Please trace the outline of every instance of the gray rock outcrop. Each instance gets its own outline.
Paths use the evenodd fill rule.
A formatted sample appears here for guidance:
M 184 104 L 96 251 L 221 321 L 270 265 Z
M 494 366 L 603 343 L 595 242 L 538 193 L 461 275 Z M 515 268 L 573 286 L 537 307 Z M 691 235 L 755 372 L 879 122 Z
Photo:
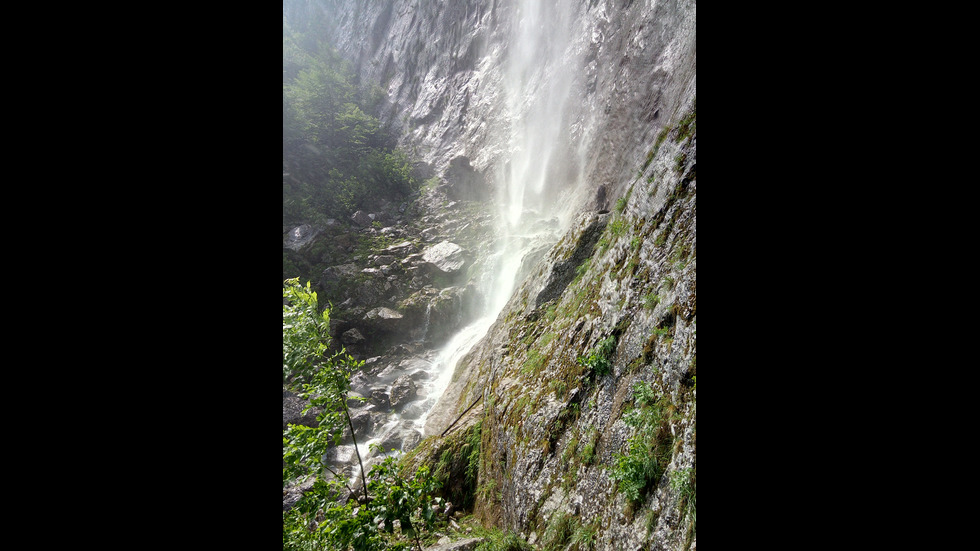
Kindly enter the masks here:
M 463 255 L 463 249 L 458 245 L 449 241 L 443 241 L 435 245 L 426 248 L 423 254 L 423 260 L 429 265 L 440 272 L 446 274 L 452 274 L 457 272 L 465 265 L 466 261 Z
M 394 408 L 399 409 L 416 396 L 417 390 L 416 384 L 409 375 L 404 375 L 393 382 L 390 394 L 390 405 Z

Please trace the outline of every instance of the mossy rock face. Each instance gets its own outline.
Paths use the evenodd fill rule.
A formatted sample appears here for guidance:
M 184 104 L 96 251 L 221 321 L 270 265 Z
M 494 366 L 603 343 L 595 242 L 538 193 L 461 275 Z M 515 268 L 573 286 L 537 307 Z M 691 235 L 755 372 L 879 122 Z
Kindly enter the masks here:
M 559 298 L 565 290 L 579 275 L 578 269 L 587 259 L 591 258 L 597 244 L 605 229 L 609 217 L 602 215 L 598 215 L 585 227 L 572 246 L 567 258 L 555 263 L 551 270 L 551 274 L 545 286 L 535 299 L 535 308 Z
M 452 503 L 454 508 L 469 511 L 473 508 L 478 483 L 481 434 L 481 422 L 477 421 L 459 430 L 455 430 L 444 437 L 434 436 L 426 439 L 403 458 L 403 469 L 407 472 L 413 472 L 422 465 L 429 465 L 431 474 L 442 484 L 437 494 Z

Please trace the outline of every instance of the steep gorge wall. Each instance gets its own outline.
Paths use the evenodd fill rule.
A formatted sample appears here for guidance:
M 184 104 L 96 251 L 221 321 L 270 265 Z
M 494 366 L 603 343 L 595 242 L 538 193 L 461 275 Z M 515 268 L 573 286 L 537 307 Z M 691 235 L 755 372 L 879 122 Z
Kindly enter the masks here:
M 510 301 L 482 343 L 461 361 L 443 399 L 444 416 L 434 416 L 430 433 L 438 434 L 455 421 L 448 437 L 480 425 L 482 441 L 476 509 L 489 523 L 506 525 L 534 541 L 552 541 L 567 524 L 594 533 L 596 549 L 696 549 L 696 105 L 665 132 L 663 142 L 651 144 L 651 162 L 624 184 L 629 192 L 610 213 L 584 212 L 559 244 L 553 248 Z M 660 472 L 642 488 L 640 499 L 631 501 L 613 476 L 622 457 L 630 455 L 631 439 L 645 439 L 651 447 L 640 454 L 657 453 Z M 629 425 L 630 411 L 641 409 L 636 384 L 647 383 L 657 401 L 658 424 L 644 429 Z M 605 367 L 589 361 L 591 355 L 609 360 Z M 458 422 L 459 413 L 476 403 Z
M 553 193 L 573 195 L 576 208 L 563 236 L 521 283 L 483 340 L 460 362 L 446 393 L 429 419 L 426 435 L 449 434 L 423 443 L 418 457 L 435 462 L 452 439 L 480 427 L 481 445 L 473 498 L 476 512 L 489 523 L 505 526 L 540 544 L 577 538 L 593 541 L 595 549 L 696 549 L 696 4 L 692 1 L 594 0 L 576 3 L 563 23 L 562 53 L 547 58 L 552 65 L 530 68 L 527 98 L 565 63 L 577 67 L 555 126 L 564 139 L 553 180 L 576 179 L 573 188 L 555 184 Z M 508 53 L 520 8 L 513 0 L 440 2 L 413 0 L 344 2 L 311 2 L 312 9 L 326 9 L 333 19 L 330 39 L 354 65 L 365 85 L 379 84 L 388 96 L 382 117 L 397 131 L 401 145 L 444 175 L 454 160 L 465 156 L 490 188 L 498 185 L 512 154 L 513 96 L 507 95 Z M 635 442 L 644 438 L 658 456 L 658 470 L 632 500 L 614 475 Z M 644 410 L 635 385 L 646 382 L 656 399 L 657 422 L 644 428 L 629 423 L 632 411 Z
M 537 53 L 514 51 L 521 23 L 531 10 L 519 0 L 363 0 L 356 2 L 324 0 L 311 2 L 308 9 L 324 10 L 332 22 L 330 41 L 351 61 L 365 86 L 379 85 L 387 97 L 381 118 L 400 136 L 400 145 L 443 175 L 454 158 L 467 157 L 492 187 L 513 155 L 512 119 L 526 115 L 529 103 L 543 100 L 534 95 L 567 94 L 562 107 L 539 124 L 555 126 L 564 145 L 550 175 L 553 180 L 580 180 L 585 183 L 577 200 L 586 202 L 600 185 L 620 185 L 641 164 L 659 130 L 694 96 L 696 83 L 696 3 L 692 1 L 597 0 L 569 2 L 537 14 L 546 37 L 533 44 L 536 50 L 554 49 L 541 64 L 515 68 L 514 61 Z M 516 69 L 525 72 L 517 100 L 507 93 Z M 560 91 L 546 89 L 548 83 L 568 71 L 571 75 Z M 614 197 L 626 190 L 613 188 L 609 194 Z M 562 183 L 551 184 L 561 191 Z

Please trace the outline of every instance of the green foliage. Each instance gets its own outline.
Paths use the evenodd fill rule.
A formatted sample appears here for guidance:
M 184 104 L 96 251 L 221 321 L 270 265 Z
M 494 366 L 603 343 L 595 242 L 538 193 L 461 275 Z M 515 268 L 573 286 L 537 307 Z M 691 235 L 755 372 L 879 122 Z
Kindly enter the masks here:
M 474 551 L 533 551 L 533 547 L 513 532 L 505 532 L 498 529 L 478 534 L 486 539 Z
M 670 483 L 672 490 L 678 493 L 682 506 L 686 509 L 690 516 L 695 529 L 696 529 L 696 470 L 692 468 L 684 468 L 671 473 Z
M 598 443 L 599 435 L 598 430 L 592 427 L 585 441 L 585 445 L 580 456 L 582 464 L 587 465 L 591 465 L 595 456 L 596 448 Z
M 587 272 L 591 265 L 591 258 L 586 258 L 580 265 L 576 267 L 576 276 L 572 281 L 571 285 L 575 285 L 583 278 L 585 273 Z
M 342 351 L 323 361 L 316 372 L 312 374 L 310 382 L 301 384 L 300 396 L 308 400 L 308 404 L 303 413 L 315 408 L 321 408 L 322 412 L 317 417 L 317 427 L 290 424 L 283 436 L 283 483 L 307 473 L 316 474 L 320 471 L 321 459 L 330 447 L 339 443 L 345 429 L 349 424 L 349 413 L 346 406 L 349 388 L 349 381 L 351 373 L 362 366 L 364 362 L 358 362 Z
M 571 542 L 578 551 L 590 551 L 594 549 L 597 535 L 597 524 L 582 524 L 576 529 L 571 538 Z
M 556 512 L 552 516 L 542 537 L 542 545 L 545 550 L 554 550 L 563 549 L 570 543 L 575 532 L 575 527 L 572 517 L 566 513 L 560 512 Z
M 652 292 L 643 296 L 644 308 L 649 309 L 654 309 L 656 305 L 660 303 L 660 296 Z
M 687 114 L 678 124 L 678 131 L 677 142 L 681 142 L 696 133 L 696 97 L 692 104 L 691 109 Z
M 613 238 L 613 241 L 624 234 L 626 227 L 626 222 L 622 218 L 618 218 L 608 224 L 608 228 Z
M 377 205 L 380 197 L 406 196 L 419 187 L 411 174 L 411 164 L 406 156 L 388 146 L 389 139 L 375 116 L 370 114 L 376 101 L 376 94 L 362 95 L 355 85 L 355 76 L 349 65 L 328 45 L 318 43 L 315 34 L 305 35 L 284 25 L 283 32 L 283 219 L 283 223 L 319 222 L 328 217 L 346 218 L 356 210 Z
M 330 484 L 319 481 L 304 496 L 296 507 L 283 514 L 284 538 L 284 549 L 350 549 L 370 551 L 408 548 L 413 543 L 421 548 L 423 542 L 442 521 L 440 510 L 443 500 L 432 496 L 439 484 L 428 474 L 428 467 L 420 467 L 412 477 L 403 477 L 399 463 L 390 456 L 370 470 L 368 485 L 373 498 L 363 503 L 351 500 L 335 500 Z
M 608 375 L 611 371 L 611 359 L 616 349 L 617 341 L 616 336 L 612 335 L 601 341 L 593 348 L 588 356 L 580 356 L 577 360 L 578 364 L 590 370 L 600 376 Z
M 627 453 L 614 455 L 615 464 L 610 477 L 618 482 L 620 491 L 624 493 L 630 503 L 639 503 L 650 489 L 656 486 L 670 460 L 672 451 L 672 438 L 667 421 L 671 407 L 665 398 L 658 399 L 655 392 L 649 384 L 641 381 L 634 385 L 634 398 L 636 407 L 624 417 L 626 424 L 636 429 L 634 436 L 629 439 Z
M 318 360 L 328 348 L 329 338 L 329 308 L 319 312 L 317 293 L 311 290 L 309 281 L 303 287 L 296 277 L 283 282 L 283 382 L 295 378 L 309 378 Z
M 283 484 L 303 475 L 314 476 L 313 485 L 292 509 L 283 513 L 283 550 L 316 549 L 361 550 L 406 549 L 411 541 L 420 548 L 422 540 L 436 526 L 441 498 L 431 497 L 440 484 L 423 466 L 411 477 L 404 477 L 394 457 L 387 457 L 366 475 L 361 465 L 364 502 L 345 499 L 353 493 L 345 476 L 330 471 L 333 477 L 324 477 L 322 458 L 330 446 L 338 444 L 346 427 L 353 430 L 347 405 L 351 373 L 363 365 L 342 351 L 328 357 L 324 355 L 329 348 L 329 309 L 319 312 L 316 293 L 297 279 L 288 279 L 283 284 L 283 378 L 309 402 L 308 408 L 321 408 L 316 427 L 290 425 L 283 435 Z
M 528 376 L 536 376 L 543 369 L 544 365 L 545 356 L 535 349 L 528 350 L 527 360 L 521 369 L 521 373 Z
M 477 495 L 484 501 L 490 502 L 497 497 L 496 488 L 496 480 L 492 479 L 491 478 L 478 486 L 477 491 Z
M 475 485 L 479 472 L 479 467 L 482 437 L 482 420 L 480 420 L 471 431 L 464 452 L 469 451 L 467 458 L 467 465 L 465 473 L 466 481 Z
M 323 357 L 330 345 L 329 326 L 329 309 L 318 312 L 317 293 L 311 290 L 309 281 L 303 287 L 297 277 L 283 281 L 283 381 L 310 401 L 303 414 L 313 408 L 322 408 L 322 413 L 318 414 L 316 427 L 290 425 L 283 437 L 283 484 L 296 477 L 306 473 L 318 476 L 321 470 L 321 458 L 332 443 L 337 445 L 343 433 L 345 420 L 353 432 L 346 401 L 350 386 L 351 373 L 362 366 L 343 350 L 329 357 Z
M 615 206 L 616 213 L 622 213 L 625 209 L 627 203 L 628 197 L 619 197 Z

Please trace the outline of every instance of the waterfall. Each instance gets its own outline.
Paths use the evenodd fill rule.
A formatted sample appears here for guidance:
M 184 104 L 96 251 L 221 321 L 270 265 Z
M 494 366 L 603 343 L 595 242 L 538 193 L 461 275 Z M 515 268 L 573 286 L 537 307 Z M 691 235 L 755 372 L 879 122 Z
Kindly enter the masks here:
M 498 247 L 482 290 L 487 297 L 483 309 L 470 324 L 459 331 L 438 353 L 433 366 L 437 376 L 432 391 L 436 398 L 442 396 L 450 382 L 457 362 L 484 337 L 537 257 L 534 253 L 554 244 L 569 223 L 581 185 L 582 164 L 572 143 L 570 129 L 575 119 L 573 96 L 574 80 L 582 67 L 571 40 L 581 2 L 565 0 L 553 3 L 536 0 L 517 1 L 507 44 L 507 52 L 502 69 L 504 128 L 495 129 L 505 140 L 505 152 L 492 177 L 496 195 Z M 432 408 L 416 424 L 421 431 Z

